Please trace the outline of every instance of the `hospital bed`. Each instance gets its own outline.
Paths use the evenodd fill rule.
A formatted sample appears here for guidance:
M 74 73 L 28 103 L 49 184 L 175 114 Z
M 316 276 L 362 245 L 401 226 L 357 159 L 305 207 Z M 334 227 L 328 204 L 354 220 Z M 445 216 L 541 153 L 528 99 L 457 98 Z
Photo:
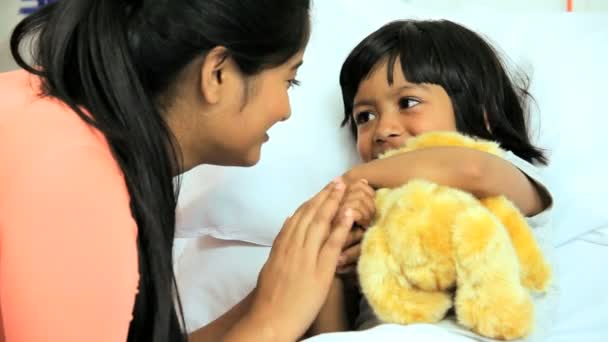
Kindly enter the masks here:
M 313 32 L 299 77 L 304 85 L 292 92 L 292 119 L 270 130 L 270 141 L 263 149 L 261 162 L 251 169 L 201 166 L 183 176 L 178 209 L 178 227 L 175 245 L 175 267 L 188 329 L 193 330 L 213 320 L 245 296 L 255 285 L 257 274 L 267 257 L 272 241 L 286 216 L 327 182 L 356 162 L 357 158 L 347 130 L 338 128 L 342 118 L 341 97 L 338 84 L 338 75 L 342 61 L 355 44 L 368 34 L 390 20 L 406 18 L 444 18 L 451 19 L 482 33 L 506 54 L 510 67 L 523 69 L 531 78 L 531 91 L 536 100 L 532 107 L 533 140 L 550 151 L 551 165 L 542 171 L 555 196 L 553 244 L 557 247 L 557 279 L 560 295 L 558 310 L 552 325 L 547 327 L 550 342 L 608 342 L 608 272 L 608 210 L 606 206 L 608 164 L 606 134 L 608 123 L 606 100 L 608 70 L 608 14 L 493 13 L 489 12 L 465 13 L 414 12 L 400 2 L 387 0 L 387 5 L 369 9 L 345 0 L 316 2 L 313 11 Z M 406 340 L 425 341 L 457 341 L 457 337 L 447 337 L 433 327 L 421 325 L 412 327 L 384 326 L 370 331 L 320 335 L 310 341 Z

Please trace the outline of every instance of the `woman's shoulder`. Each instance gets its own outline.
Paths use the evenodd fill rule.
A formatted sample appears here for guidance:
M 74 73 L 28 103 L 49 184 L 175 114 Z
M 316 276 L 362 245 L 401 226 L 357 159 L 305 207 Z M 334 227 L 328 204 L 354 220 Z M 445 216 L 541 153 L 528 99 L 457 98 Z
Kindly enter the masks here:
M 18 260 L 2 263 L 2 286 L 13 289 L 10 299 L 2 308 L 6 336 L 13 336 L 17 340 L 33 340 L 41 336 L 54 336 L 53 340 L 73 340 L 74 336 L 89 336 L 94 329 L 103 327 L 96 340 L 124 341 L 127 336 L 139 281 L 137 247 L 137 226 L 130 209 L 130 198 L 123 176 L 103 136 L 82 120 L 69 107 L 57 100 L 47 97 L 40 97 L 35 86 L 37 81 L 23 71 L 0 75 L 0 92 L 6 91 L 0 104 L 0 213 L 0 247 L 6 260 Z M 30 317 L 50 317 L 45 320 L 31 320 Z M 60 311 L 62 320 L 53 319 Z
M 37 77 L 24 71 L 16 71 L 0 75 L 0 92 L 6 91 L 6 100 L 0 103 L 0 184 L 6 190 L 10 188 L 21 193 L 23 184 L 35 185 L 40 188 L 52 187 L 50 178 L 55 177 L 54 182 L 60 182 L 65 187 L 71 184 L 78 184 L 92 193 L 105 193 L 116 202 L 124 203 L 128 209 L 129 197 L 123 175 L 103 134 L 82 120 L 69 106 L 55 98 L 40 95 L 40 82 Z
M 107 161 L 108 167 L 112 168 L 115 163 L 105 137 L 96 129 L 83 121 L 68 105 L 53 97 L 42 95 L 41 90 L 41 82 L 38 77 L 23 70 L 19 70 L 0 74 L 0 91 L 3 95 L 3 100 L 0 104 L 0 152 L 0 159 L 11 158 L 1 163 L 18 164 L 24 160 L 52 155 L 57 159 L 70 158 L 70 154 L 64 152 L 76 149 L 86 148 L 97 151 L 97 158 L 101 157 Z
M 5 73 L 0 73 L 0 92 L 4 100 L 0 103 L 0 126 L 19 125 L 28 126 L 38 134 L 45 132 L 57 132 L 56 136 L 60 141 L 64 131 L 70 130 L 91 135 L 91 130 L 83 129 L 88 127 L 68 105 L 54 97 L 44 95 L 42 91 L 42 83 L 39 77 L 24 70 L 17 70 Z

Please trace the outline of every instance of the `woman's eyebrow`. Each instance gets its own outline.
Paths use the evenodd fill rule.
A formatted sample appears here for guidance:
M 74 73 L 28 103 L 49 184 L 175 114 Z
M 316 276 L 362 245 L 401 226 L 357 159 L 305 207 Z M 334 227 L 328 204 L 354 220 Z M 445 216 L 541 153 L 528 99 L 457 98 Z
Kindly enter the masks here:
M 295 64 L 291 67 L 291 70 L 296 70 L 303 64 L 303 60 L 301 60 Z

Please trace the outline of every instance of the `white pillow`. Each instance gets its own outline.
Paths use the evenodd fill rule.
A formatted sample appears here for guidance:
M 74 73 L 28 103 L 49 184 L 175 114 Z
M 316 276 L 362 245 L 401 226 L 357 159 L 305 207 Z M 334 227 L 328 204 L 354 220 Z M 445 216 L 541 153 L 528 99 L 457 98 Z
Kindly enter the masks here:
M 191 332 L 213 321 L 239 302 L 255 287 L 258 275 L 268 256 L 270 248 L 237 241 L 229 241 L 221 240 L 208 236 L 175 240 L 175 272 L 187 330 Z
M 241 240 L 264 245 L 271 244 L 285 217 L 328 182 L 358 161 L 348 129 L 338 129 L 343 114 L 337 75 L 344 58 L 362 38 L 388 21 L 414 14 L 404 3 L 390 0 L 385 7 L 352 6 L 350 1 L 315 2 L 312 36 L 299 77 L 304 86 L 292 92 L 292 117 L 288 122 L 280 124 L 270 132 L 270 142 L 264 147 L 261 162 L 253 168 L 221 168 L 210 166 L 199 167 L 184 176 L 178 211 L 178 236 L 194 236 L 210 234 L 219 238 Z M 555 216 L 557 245 L 608 222 L 608 211 L 603 208 L 601 198 L 607 189 L 603 176 L 608 170 L 608 159 L 601 157 L 608 145 L 602 138 L 607 121 L 602 97 L 608 72 L 605 61 L 608 57 L 608 27 L 606 14 L 530 14 L 504 15 L 484 13 L 448 14 L 434 13 L 432 17 L 453 19 L 486 35 L 517 63 L 532 73 L 532 90 L 540 106 L 542 129 L 537 141 L 552 152 L 552 166 L 545 171 L 556 198 Z
M 550 164 L 543 172 L 547 182 L 551 186 L 555 199 L 553 222 L 555 226 L 555 245 L 560 245 L 601 226 L 608 224 L 608 211 L 605 205 L 605 198 L 608 188 L 605 176 L 608 172 L 608 160 L 605 156 L 608 149 L 605 131 L 608 126 L 608 111 L 603 103 L 608 89 L 605 84 L 608 77 L 608 15 L 572 15 L 549 16 L 546 20 L 534 21 L 530 28 L 533 33 L 528 37 L 524 46 L 525 55 L 533 67 L 531 92 L 536 99 L 540 113 L 540 127 L 537 142 L 549 150 Z

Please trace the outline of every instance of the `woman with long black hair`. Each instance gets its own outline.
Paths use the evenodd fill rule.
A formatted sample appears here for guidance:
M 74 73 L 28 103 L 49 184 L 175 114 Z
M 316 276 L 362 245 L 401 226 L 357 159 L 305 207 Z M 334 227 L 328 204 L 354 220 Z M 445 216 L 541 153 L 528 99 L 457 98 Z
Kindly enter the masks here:
M 298 82 L 294 79 L 310 34 L 309 0 L 102 0 L 59 0 L 19 22 L 11 38 L 12 55 L 23 70 L 0 74 L 0 210 L 0 339 L 8 342 L 27 341 L 142 341 L 295 340 L 305 332 L 325 300 L 343 243 L 354 218 L 351 210 L 337 212 L 346 187 L 337 179 L 298 209 L 284 224 L 253 293 L 216 321 L 186 337 L 172 267 L 172 249 L 177 191 L 172 178 L 200 164 L 248 166 L 257 163 L 268 128 L 290 116 L 287 89 Z

